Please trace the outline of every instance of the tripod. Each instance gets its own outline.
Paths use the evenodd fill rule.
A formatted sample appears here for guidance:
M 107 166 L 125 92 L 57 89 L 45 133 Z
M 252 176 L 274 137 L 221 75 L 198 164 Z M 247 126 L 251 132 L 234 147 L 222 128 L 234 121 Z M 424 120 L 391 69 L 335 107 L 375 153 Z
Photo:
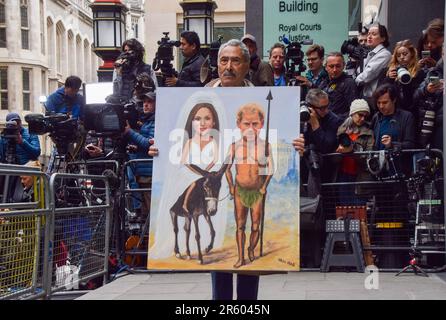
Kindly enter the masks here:
M 405 272 L 410 269 L 416 274 L 414 275 L 419 275 L 427 277 L 429 277 L 427 273 L 418 266 L 418 260 L 421 256 L 421 251 L 418 250 L 414 248 L 413 247 L 410 253 L 410 258 L 409 265 L 408 265 L 395 275 L 395 276 L 399 276 L 400 274 Z

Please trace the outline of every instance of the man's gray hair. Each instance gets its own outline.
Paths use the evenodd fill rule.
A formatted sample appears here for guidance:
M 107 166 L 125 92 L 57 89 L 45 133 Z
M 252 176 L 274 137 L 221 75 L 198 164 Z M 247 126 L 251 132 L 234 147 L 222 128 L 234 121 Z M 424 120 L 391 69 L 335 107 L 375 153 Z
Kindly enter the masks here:
M 309 90 L 306 96 L 306 103 L 312 106 L 319 107 L 320 104 L 319 101 L 324 98 L 328 99 L 328 94 L 322 90 L 318 88 L 313 89 Z
M 229 46 L 237 47 L 241 47 L 240 48 L 242 51 L 243 56 L 246 62 L 249 62 L 250 60 L 250 55 L 249 51 L 247 47 L 244 43 L 237 39 L 232 39 L 227 42 L 221 45 L 221 46 L 219 50 L 218 57 L 220 57 L 222 50 Z

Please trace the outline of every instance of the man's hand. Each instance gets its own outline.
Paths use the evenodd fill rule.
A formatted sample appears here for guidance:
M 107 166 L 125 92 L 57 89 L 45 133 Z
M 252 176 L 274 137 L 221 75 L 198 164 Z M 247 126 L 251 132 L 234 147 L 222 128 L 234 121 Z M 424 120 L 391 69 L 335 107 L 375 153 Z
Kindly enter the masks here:
M 18 133 L 16 141 L 17 144 L 22 145 L 23 143 L 23 138 L 21 134 L 19 133 Z
M 433 83 L 428 83 L 427 88 L 426 86 L 426 91 L 431 94 L 433 94 L 437 92 L 441 92 L 443 90 L 444 84 L 444 80 L 439 80 L 441 81 L 435 84 Z
M 86 152 L 88 153 L 90 157 L 98 157 L 102 155 L 103 151 L 102 149 L 97 146 L 96 146 L 92 144 L 88 144 L 85 148 Z
M 436 61 L 431 57 L 426 57 L 428 58 L 421 59 L 418 63 L 421 68 L 423 68 L 425 66 L 429 68 L 435 67 L 436 63 Z
M 128 134 L 128 133 L 131 129 L 130 125 L 128 121 L 127 119 L 125 128 L 124 133 L 124 134 Z
M 302 134 L 300 134 L 300 137 L 293 140 L 293 145 L 296 151 L 299 152 L 300 156 L 303 156 L 305 148 L 305 142 L 304 135 Z
M 341 145 L 339 145 L 336 151 L 338 153 L 351 153 L 353 151 L 353 147 L 352 145 L 348 147 L 345 147 Z
M 311 108 L 309 108 L 310 114 L 310 118 L 309 122 L 311 126 L 313 131 L 317 130 L 320 126 L 319 119 L 317 114 L 315 110 Z
M 169 77 L 171 78 L 166 78 L 165 80 L 165 84 L 169 87 L 175 87 L 177 83 L 178 79 L 175 77 Z
M 259 194 L 265 195 L 266 193 L 266 186 L 262 186 L 259 191 L 261 193 Z
M 298 80 L 301 84 L 302 85 L 307 87 L 311 87 L 312 85 L 311 81 L 309 81 L 306 77 L 300 76 L 295 76 L 296 80 Z
M 391 136 L 387 135 L 383 135 L 381 139 L 381 143 L 387 148 L 389 148 L 390 147 L 392 143 L 392 139 Z
M 158 147 L 157 149 L 154 145 L 155 142 L 154 139 L 150 139 L 149 142 L 152 145 L 149 148 L 148 155 L 152 157 L 155 157 L 159 155 L 159 152 Z

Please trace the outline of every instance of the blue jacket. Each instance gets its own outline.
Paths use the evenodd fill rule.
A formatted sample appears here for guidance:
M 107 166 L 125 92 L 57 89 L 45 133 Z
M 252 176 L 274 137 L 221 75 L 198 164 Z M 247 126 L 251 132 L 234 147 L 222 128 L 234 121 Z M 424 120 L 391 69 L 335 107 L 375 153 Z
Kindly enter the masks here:
M 23 142 L 21 145 L 17 144 L 16 147 L 17 163 L 20 165 L 25 165 L 28 161 L 33 160 L 37 160 L 40 155 L 41 151 L 40 147 L 40 143 L 37 135 L 30 134 L 27 128 L 22 127 L 20 132 L 22 136 Z M 5 160 L 7 143 L 4 139 L 0 139 L 0 149 L 1 159 L 3 163 Z
M 80 94 L 76 94 L 75 98 L 71 98 L 65 95 L 64 90 L 64 86 L 62 86 L 49 96 L 45 105 L 47 111 L 51 111 L 57 113 L 68 113 L 71 109 L 72 118 L 79 118 L 81 113 L 81 106 L 83 103 L 83 98 Z
M 131 129 L 127 134 L 127 136 L 129 143 L 134 144 L 138 147 L 137 153 L 130 153 L 129 156 L 130 160 L 141 159 L 152 159 L 152 157 L 148 156 L 148 152 L 150 145 L 149 140 L 154 138 L 155 126 L 155 118 L 153 114 L 142 126 L 139 133 Z M 152 176 L 152 162 L 148 162 L 146 163 L 140 163 L 134 166 L 129 167 L 134 170 L 134 176 Z

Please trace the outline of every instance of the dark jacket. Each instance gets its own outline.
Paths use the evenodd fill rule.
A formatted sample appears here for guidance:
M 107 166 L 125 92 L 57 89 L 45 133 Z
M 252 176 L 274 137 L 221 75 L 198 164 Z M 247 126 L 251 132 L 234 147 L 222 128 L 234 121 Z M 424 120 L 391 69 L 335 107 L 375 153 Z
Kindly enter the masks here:
M 383 79 L 382 83 L 386 83 L 393 84 L 397 87 L 399 94 L 399 104 L 400 108 L 412 112 L 415 118 L 417 117 L 415 113 L 416 113 L 415 98 L 414 100 L 415 93 L 424 80 L 426 76 L 426 72 L 422 69 L 420 69 L 414 78 L 412 78 L 411 82 L 407 84 L 401 84 L 398 80 L 387 77 Z
M 49 96 L 45 104 L 45 110 L 57 113 L 62 113 L 66 114 L 71 112 L 72 118 L 79 118 L 81 111 L 81 107 L 83 103 L 83 98 L 80 94 L 76 94 L 75 98 L 71 98 L 65 95 L 64 91 L 65 87 L 62 86 Z
M 273 70 L 270 64 L 261 60 L 258 56 L 256 56 L 251 58 L 250 69 L 248 75 L 248 79 L 256 86 L 274 86 L 274 81 Z
M 37 160 L 40 155 L 41 151 L 40 147 L 40 143 L 37 135 L 30 134 L 27 128 L 22 127 L 20 133 L 22 135 L 23 143 L 20 145 L 16 143 L 16 148 L 17 164 L 21 165 L 25 164 L 31 160 Z M 4 163 L 6 154 L 7 140 L 1 138 L 0 143 L 0 147 L 1 159 Z
M 325 117 L 319 119 L 320 127 L 316 131 L 312 131 L 310 126 L 305 138 L 310 144 L 314 144 L 315 150 L 320 152 L 323 154 L 331 153 L 335 151 L 337 147 L 337 132 L 338 128 L 342 123 L 342 121 L 337 115 L 330 111 Z
M 118 99 L 125 103 L 131 100 L 133 96 L 133 91 L 137 80 L 137 76 L 142 73 L 147 73 L 153 77 L 153 73 L 152 69 L 150 65 L 143 62 L 139 62 L 138 64 L 132 67 L 128 68 L 124 68 L 119 71 L 121 72 L 114 72 L 113 87 L 113 96 Z M 157 78 L 153 79 L 156 85 L 156 79 Z
M 341 125 L 338 129 L 337 134 L 338 138 L 341 134 L 345 134 L 350 127 L 354 126 L 354 132 L 359 135 L 356 141 L 353 142 L 353 152 L 357 152 L 368 151 L 373 150 L 374 144 L 374 137 L 373 132 L 366 123 L 360 127 L 356 126 L 352 124 L 352 118 L 348 117 Z
M 443 59 L 441 59 L 436 66 L 429 71 L 425 79 L 420 86 L 415 92 L 414 97 L 414 104 L 417 108 L 414 110 L 418 128 L 420 129 L 422 120 L 427 110 L 433 108 L 435 112 L 435 120 L 432 140 L 431 141 L 431 147 L 441 149 L 443 149 L 443 93 L 442 91 L 431 94 L 426 90 L 430 76 L 437 76 L 441 79 L 444 79 L 443 68 Z M 431 102 L 432 104 L 426 103 Z
M 401 144 L 401 149 L 410 149 L 416 147 L 415 128 L 415 123 L 413 115 L 409 112 L 405 110 L 396 109 L 394 114 L 390 116 L 390 125 L 393 132 L 388 135 L 397 135 L 397 143 Z M 378 150 L 383 148 L 380 148 L 381 137 L 379 133 L 380 132 L 380 128 L 384 118 L 382 114 L 379 112 L 372 117 L 371 127 L 373 130 L 375 138 L 375 146 Z M 392 139 L 392 145 L 395 141 L 395 139 Z
M 329 95 L 329 109 L 333 112 L 344 121 L 347 118 L 349 113 L 350 107 L 352 101 L 358 98 L 358 90 L 355 82 L 353 78 L 345 73 L 343 73 L 340 77 L 332 80 L 328 79 L 322 82 L 320 88 L 324 91 Z
M 190 58 L 185 60 L 183 64 L 182 69 L 178 76 L 178 80 L 176 86 L 179 87 L 202 87 L 203 85 L 200 79 L 200 74 L 201 68 L 205 59 L 201 54 L 202 53 L 197 53 L 196 55 Z
M 154 138 L 155 126 L 155 115 L 153 114 L 148 117 L 148 118 L 143 124 L 141 128 L 139 133 L 131 129 L 127 134 L 128 142 L 137 146 L 137 153 L 130 153 L 129 156 L 130 160 L 141 159 L 152 159 L 152 157 L 148 156 L 148 152 L 150 145 L 149 140 Z M 139 163 L 130 167 L 133 171 L 135 176 L 152 176 L 152 162 L 145 162 L 143 163 Z

